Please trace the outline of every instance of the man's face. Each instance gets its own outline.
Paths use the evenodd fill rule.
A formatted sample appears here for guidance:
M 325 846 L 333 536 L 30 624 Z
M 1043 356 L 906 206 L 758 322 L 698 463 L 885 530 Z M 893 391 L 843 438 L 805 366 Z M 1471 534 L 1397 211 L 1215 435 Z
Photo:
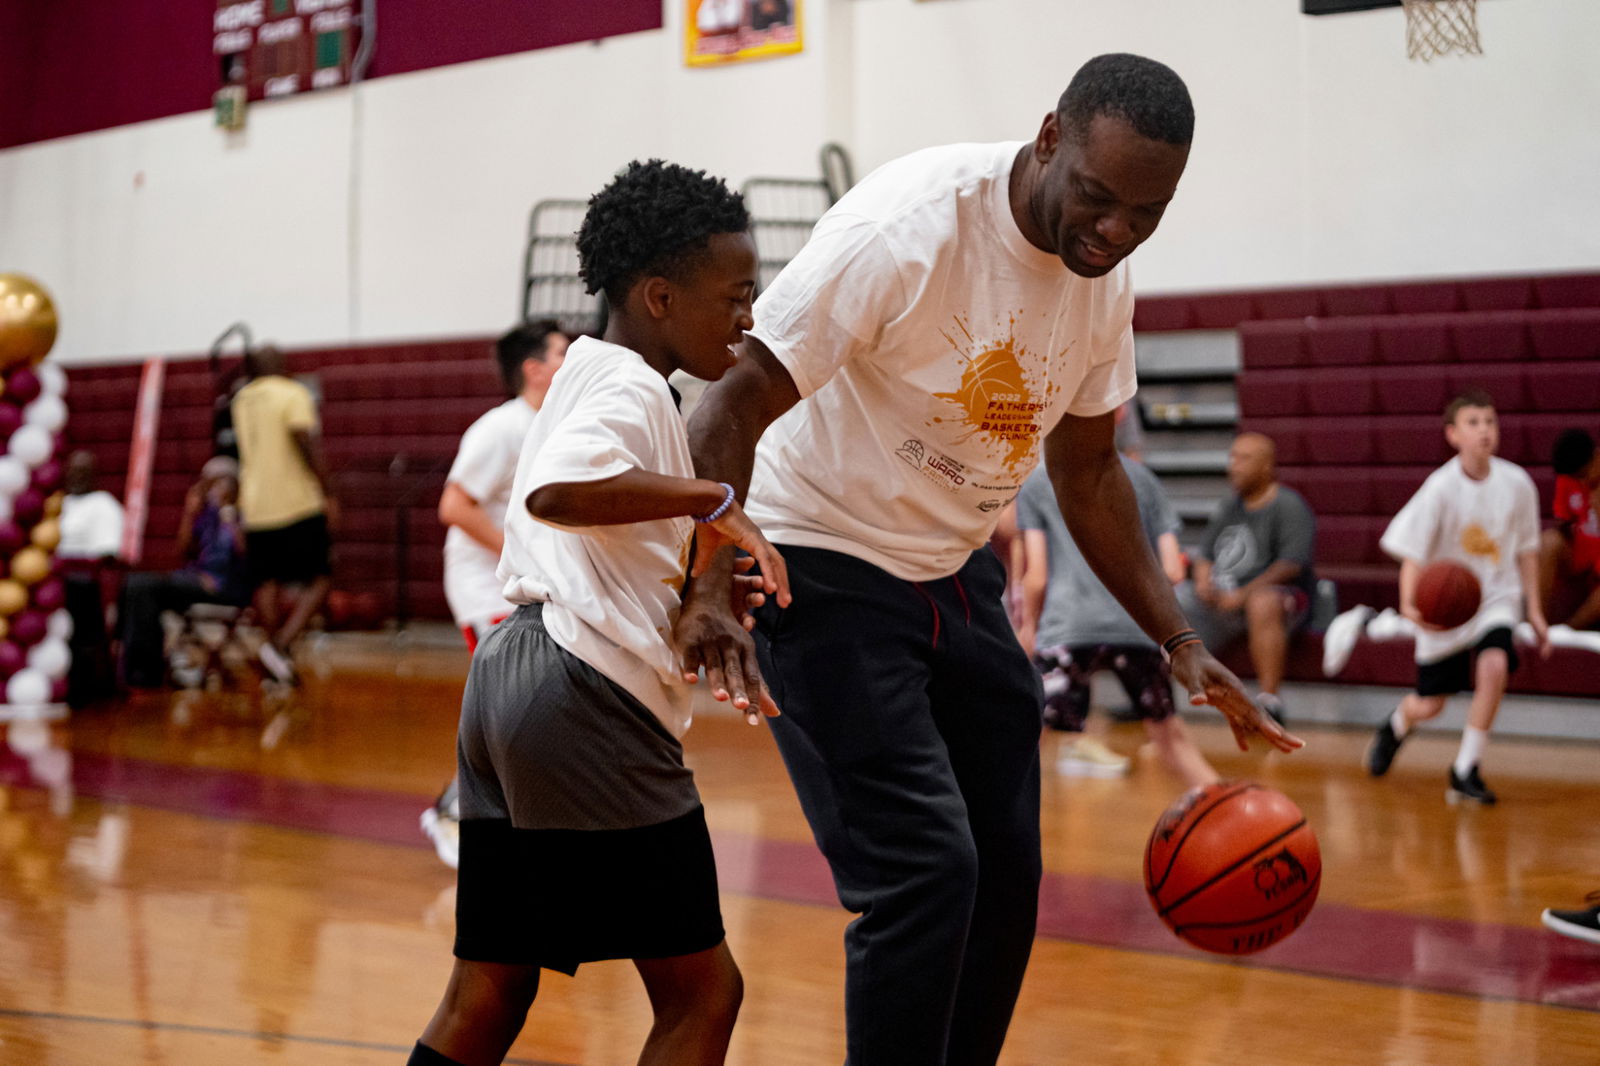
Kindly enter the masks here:
M 703 262 L 682 282 L 674 283 L 668 327 L 671 347 L 678 365 L 692 376 L 709 381 L 719 380 L 738 360 L 732 349 L 744 339 L 745 332 L 753 327 L 752 306 L 758 274 L 758 258 L 753 240 L 748 233 L 722 233 L 711 236 Z
M 1457 410 L 1452 423 L 1446 426 L 1447 441 L 1465 459 L 1485 461 L 1497 452 L 1499 435 L 1496 411 L 1491 407 L 1464 406 Z
M 1035 144 L 1036 157 L 1046 157 L 1045 170 L 1028 207 L 1035 222 L 1054 242 L 1054 250 L 1070 271 L 1084 277 L 1102 277 L 1155 232 L 1186 165 L 1189 148 L 1143 137 L 1121 118 L 1097 115 L 1079 138 L 1061 127 L 1059 115 L 1049 115 Z
M 1264 441 L 1253 437 L 1243 436 L 1235 439 L 1230 448 L 1227 470 L 1227 475 L 1231 486 L 1237 494 L 1246 495 L 1270 484 L 1273 478 L 1273 459 L 1269 448 Z

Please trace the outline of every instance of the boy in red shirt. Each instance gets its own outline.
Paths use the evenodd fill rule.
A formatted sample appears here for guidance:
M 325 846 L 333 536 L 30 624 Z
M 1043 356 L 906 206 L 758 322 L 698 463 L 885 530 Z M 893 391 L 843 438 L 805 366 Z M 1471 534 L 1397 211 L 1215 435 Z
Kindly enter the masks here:
M 1600 509 L 1596 509 L 1596 493 L 1600 483 L 1600 461 L 1593 436 L 1581 429 L 1568 429 L 1558 436 L 1553 448 L 1552 462 L 1557 475 L 1552 513 L 1559 525 L 1543 532 L 1540 547 L 1540 567 L 1543 601 L 1551 607 L 1551 622 L 1564 622 L 1573 629 L 1595 628 L 1600 619 Z

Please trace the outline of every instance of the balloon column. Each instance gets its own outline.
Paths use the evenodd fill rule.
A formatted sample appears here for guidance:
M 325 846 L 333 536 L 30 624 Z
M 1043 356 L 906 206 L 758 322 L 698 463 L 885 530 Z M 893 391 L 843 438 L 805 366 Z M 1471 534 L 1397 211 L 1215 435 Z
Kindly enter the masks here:
M 72 620 L 64 608 L 65 588 L 53 556 L 60 537 L 58 520 L 62 501 L 66 376 L 58 366 L 42 362 L 55 340 L 58 316 L 50 296 L 37 282 L 23 275 L 0 273 L 0 685 L 5 699 L 0 700 L 0 718 L 42 716 L 64 701 Z

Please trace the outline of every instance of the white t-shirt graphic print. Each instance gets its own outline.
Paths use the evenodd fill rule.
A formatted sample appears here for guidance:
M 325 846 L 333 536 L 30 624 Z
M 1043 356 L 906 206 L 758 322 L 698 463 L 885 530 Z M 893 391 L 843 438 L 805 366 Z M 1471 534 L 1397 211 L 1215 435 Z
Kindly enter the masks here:
M 679 608 L 695 522 L 687 516 L 638 523 L 577 528 L 542 523 L 531 516 L 525 502 L 532 491 L 549 484 L 601 481 L 635 468 L 687 479 L 694 476 L 684 424 L 665 379 L 632 350 L 586 337 L 573 342 L 524 441 L 506 515 L 505 546 L 499 566 L 506 600 L 518 604 L 544 602 L 544 626 L 558 644 L 615 682 L 648 707 L 674 735 L 682 735 L 690 723 L 690 690 L 682 681 L 669 638 Z
M 1002 509 L 1040 460 L 1042 440 L 1064 414 L 1095 417 L 1130 399 L 1136 387 L 1131 326 L 1133 302 L 1125 263 L 1100 279 L 1081 278 L 1024 238 L 1010 212 L 1008 181 L 1020 143 L 935 147 L 887 164 L 846 194 L 819 222 L 810 241 L 757 301 L 753 331 L 789 372 L 804 400 L 767 430 L 758 447 L 747 510 L 773 542 L 845 551 L 908 581 L 948 576 L 986 542 Z

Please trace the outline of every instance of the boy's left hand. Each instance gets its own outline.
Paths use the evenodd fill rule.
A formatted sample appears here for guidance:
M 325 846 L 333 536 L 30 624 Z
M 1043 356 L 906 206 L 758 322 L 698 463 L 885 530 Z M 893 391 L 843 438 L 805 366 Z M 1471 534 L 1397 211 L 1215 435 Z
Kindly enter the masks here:
M 1537 639 L 1539 654 L 1542 659 L 1548 659 L 1552 652 L 1548 622 L 1541 616 L 1528 618 L 1529 623 L 1533 629 Z

